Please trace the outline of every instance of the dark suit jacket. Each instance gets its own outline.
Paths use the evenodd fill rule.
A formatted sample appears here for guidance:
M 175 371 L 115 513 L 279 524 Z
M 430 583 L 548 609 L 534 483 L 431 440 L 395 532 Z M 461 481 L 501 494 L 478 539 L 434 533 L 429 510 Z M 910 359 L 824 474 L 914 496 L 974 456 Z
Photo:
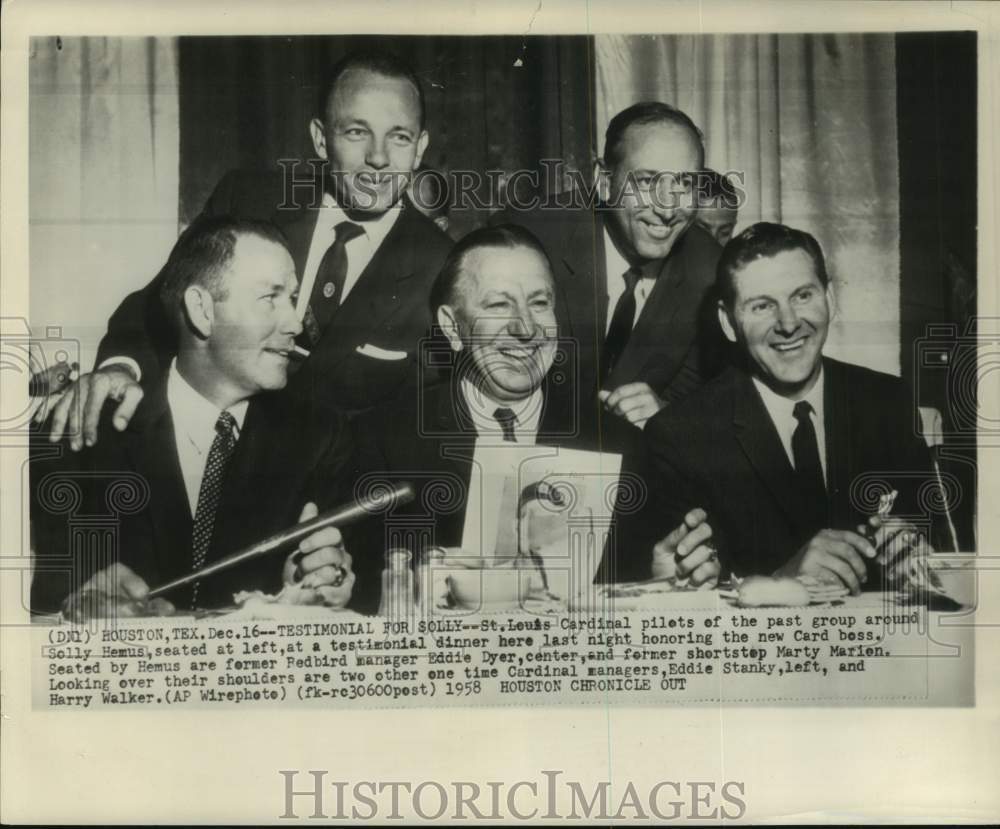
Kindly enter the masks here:
M 307 359 L 289 381 L 288 392 L 294 397 L 315 400 L 321 405 L 349 412 L 364 410 L 392 397 L 414 374 L 418 342 L 428 334 L 431 320 L 428 299 L 430 288 L 450 248 L 452 240 L 406 201 L 401 214 Z M 287 197 L 281 174 L 234 171 L 224 176 L 206 205 L 202 215 L 230 215 L 274 222 L 286 236 L 301 281 L 319 208 L 303 202 L 284 210 L 281 206 Z M 170 326 L 158 299 L 160 275 L 144 288 L 128 296 L 113 314 L 98 352 L 98 363 L 112 356 L 130 356 L 140 364 L 144 386 L 153 385 L 163 376 L 176 349 Z M 359 353 L 357 349 L 368 344 L 386 351 L 406 352 L 406 359 L 385 360 Z M 305 199 L 310 189 L 295 190 L 295 197 Z
M 631 334 L 628 344 L 603 387 L 608 389 L 643 380 L 668 404 L 680 400 L 720 370 L 724 347 L 710 296 L 721 249 L 714 238 L 695 224 L 679 240 L 669 256 L 660 265 L 656 283 Z M 551 259 L 557 284 L 557 314 L 561 336 L 575 341 L 581 405 L 595 407 L 607 321 L 613 310 L 608 308 L 603 219 L 601 212 L 578 208 L 501 213 L 496 220 L 519 224 L 531 230 L 541 241 Z M 603 438 L 610 449 L 634 449 L 640 438 L 640 431 L 607 414 L 602 421 Z
M 650 483 L 657 507 L 658 525 L 647 532 L 644 544 L 678 526 L 686 512 L 697 506 L 707 509 L 723 565 L 738 575 L 772 573 L 794 555 L 821 527 L 808 525 L 792 468 L 777 432 L 749 375 L 735 366 L 680 404 L 664 409 L 647 424 L 645 432 L 651 463 Z M 892 514 L 927 521 L 927 492 L 920 489 L 934 483 L 929 452 L 915 430 L 914 400 L 900 379 L 824 357 L 824 396 L 829 528 L 854 530 L 876 511 L 879 492 L 894 488 L 900 492 Z M 880 575 L 876 566 L 870 566 L 868 587 L 878 587 Z
M 151 389 L 126 431 L 118 434 L 110 424 L 111 405 L 103 414 L 98 443 L 92 448 L 31 462 L 32 525 L 37 569 L 32 588 L 32 609 L 46 611 L 55 609 L 74 588 L 68 577 L 71 563 L 77 587 L 95 571 L 113 562 L 91 558 L 80 540 L 80 530 L 107 527 L 117 539 L 118 560 L 136 571 L 152 587 L 190 572 L 193 521 L 181 473 L 165 381 Z M 228 464 L 207 563 L 296 523 L 304 502 L 314 499 L 323 510 L 349 495 L 352 443 L 345 417 L 292 405 L 288 397 L 265 393 L 252 400 L 235 451 Z M 199 588 L 199 604 L 205 607 L 231 604 L 233 592 L 256 589 L 277 592 L 287 551 L 268 555 L 206 579 Z M 190 601 L 190 588 L 180 588 L 165 597 L 185 608 Z M 113 542 L 106 535 L 103 545 L 108 550 Z
M 361 490 L 379 481 L 412 481 L 417 494 L 413 503 L 393 512 L 389 520 L 370 520 L 345 531 L 359 583 L 377 584 L 383 565 L 382 553 L 392 546 L 408 548 L 417 556 L 431 546 L 457 547 L 461 545 L 467 496 L 472 473 L 474 447 L 477 434 L 455 376 L 423 389 L 422 393 L 410 392 L 394 402 L 353 420 L 358 462 L 357 487 Z M 540 445 L 593 450 L 596 442 L 594 423 L 573 421 L 578 413 L 567 411 L 572 402 L 550 375 L 543 389 L 543 408 L 536 443 Z M 368 612 L 377 609 L 378 595 L 356 592 L 359 601 L 369 600 Z

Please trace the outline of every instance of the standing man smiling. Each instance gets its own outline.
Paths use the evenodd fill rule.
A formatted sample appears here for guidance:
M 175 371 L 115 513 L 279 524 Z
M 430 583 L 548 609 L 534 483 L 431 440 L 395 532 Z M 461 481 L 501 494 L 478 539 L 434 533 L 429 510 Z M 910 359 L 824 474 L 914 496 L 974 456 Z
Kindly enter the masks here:
M 318 113 L 308 126 L 315 152 L 325 164 L 317 186 L 290 181 L 283 173 L 234 171 L 224 176 L 206 205 L 202 216 L 230 215 L 274 222 L 288 241 L 300 287 L 296 312 L 304 326 L 298 342 L 312 354 L 289 381 L 289 394 L 350 413 L 365 410 L 393 396 L 413 374 L 418 343 L 431 325 L 426 298 L 452 241 L 402 196 L 430 141 L 424 123 L 424 100 L 418 78 L 406 65 L 386 54 L 360 54 L 347 57 L 330 72 Z M 96 424 L 107 397 L 120 401 L 114 420 L 115 428 L 125 428 L 146 389 L 164 374 L 177 341 L 157 299 L 162 273 L 143 289 L 126 298 L 112 316 L 98 354 L 98 369 L 72 385 L 56 405 L 50 438 L 57 441 L 68 427 L 73 449 L 97 440 Z
M 595 206 L 581 190 L 556 198 L 565 207 L 544 205 L 527 213 L 510 209 L 504 219 L 528 227 L 541 241 L 551 259 L 558 288 L 565 299 L 559 318 L 561 334 L 575 342 L 580 408 L 601 405 L 606 413 L 601 431 L 606 445 L 613 449 L 634 447 L 640 440 L 640 430 L 651 416 L 669 403 L 682 399 L 716 370 L 718 330 L 706 302 L 720 248 L 707 232 L 693 225 L 696 213 L 694 194 L 697 173 L 704 167 L 704 148 L 700 131 L 685 113 L 663 102 L 651 101 L 634 104 L 611 119 L 606 132 L 604 155 L 598 166 L 599 203 Z

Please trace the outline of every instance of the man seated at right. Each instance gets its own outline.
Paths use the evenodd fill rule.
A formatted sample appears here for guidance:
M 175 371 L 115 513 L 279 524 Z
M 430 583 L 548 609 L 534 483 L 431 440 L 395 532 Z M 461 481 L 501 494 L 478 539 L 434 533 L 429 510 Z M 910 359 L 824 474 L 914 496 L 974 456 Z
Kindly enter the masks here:
M 713 542 L 724 569 L 738 576 L 753 574 L 805 575 L 842 583 L 854 593 L 884 585 L 881 552 L 899 556 L 923 541 L 918 531 L 929 524 L 917 492 L 934 482 L 928 450 L 917 434 L 914 401 L 901 380 L 891 376 L 822 356 L 835 300 L 821 249 L 810 234 L 780 224 L 758 223 L 739 234 L 725 247 L 717 268 L 718 317 L 725 335 L 736 347 L 737 363 L 686 400 L 660 411 L 647 425 L 646 438 L 653 469 L 650 489 L 660 500 L 657 533 L 685 524 L 663 542 L 685 551 L 691 544 Z M 878 492 L 898 489 L 891 527 L 875 518 Z

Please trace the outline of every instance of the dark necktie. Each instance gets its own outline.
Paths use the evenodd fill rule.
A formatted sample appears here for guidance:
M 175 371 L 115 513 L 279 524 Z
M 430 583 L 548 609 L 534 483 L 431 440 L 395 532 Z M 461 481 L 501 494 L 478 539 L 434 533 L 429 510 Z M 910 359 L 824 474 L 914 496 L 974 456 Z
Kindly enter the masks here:
M 798 423 L 792 435 L 792 452 L 796 475 L 800 487 L 810 506 L 810 523 L 822 528 L 827 522 L 828 503 L 824 475 L 820 457 L 816 432 L 811 416 L 813 408 L 807 401 L 799 401 L 794 405 L 793 414 Z
M 236 444 L 235 428 L 236 422 L 233 416 L 227 411 L 221 411 L 215 425 L 216 435 L 210 448 L 201 483 L 193 526 L 192 543 L 192 571 L 197 570 L 204 566 L 208 550 L 211 542 L 226 466 Z M 195 582 L 192 588 L 191 608 L 196 608 L 199 582 Z
M 346 245 L 350 240 L 364 233 L 364 229 L 359 225 L 349 221 L 343 221 L 334 226 L 335 239 L 324 255 L 318 267 L 309 302 L 309 315 L 314 322 L 305 328 L 313 345 L 326 329 L 340 304 L 343 296 L 348 264 Z
M 494 412 L 494 417 L 500 425 L 503 435 L 504 442 L 517 442 L 514 427 L 516 420 L 516 415 L 510 408 L 504 407 L 498 407 Z
M 635 318 L 636 308 L 635 288 L 642 273 L 638 268 L 630 268 L 623 276 L 626 286 L 624 291 L 619 298 L 615 307 L 607 333 L 603 352 L 604 360 L 604 378 L 610 374 L 625 348 L 631 335 Z

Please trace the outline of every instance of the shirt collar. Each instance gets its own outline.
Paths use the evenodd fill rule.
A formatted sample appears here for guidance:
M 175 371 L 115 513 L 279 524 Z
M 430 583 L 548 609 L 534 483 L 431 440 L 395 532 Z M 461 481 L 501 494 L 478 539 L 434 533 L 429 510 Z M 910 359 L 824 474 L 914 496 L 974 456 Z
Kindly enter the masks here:
M 607 276 L 609 281 L 614 278 L 622 278 L 623 274 L 631 267 L 630 263 L 621 254 L 616 247 L 605 222 L 603 227 L 605 255 L 607 268 Z
M 216 434 L 215 425 L 221 413 L 219 408 L 193 388 L 178 371 L 175 357 L 170 366 L 167 382 L 167 398 L 176 433 L 186 435 L 202 452 L 208 452 Z M 226 409 L 233 417 L 237 424 L 236 437 L 238 438 L 246 417 L 249 401 L 245 400 L 231 406 Z
M 623 256 L 615 245 L 605 220 L 602 224 L 606 266 L 607 279 L 617 278 L 621 279 L 628 270 L 635 268 L 639 271 L 640 279 L 656 279 L 662 264 L 662 260 L 649 260 L 638 266 L 634 266 Z
M 321 209 L 325 211 L 324 216 L 324 224 L 332 229 L 343 221 L 350 221 L 362 228 L 373 247 L 378 247 L 382 242 L 394 225 L 403 209 L 402 198 L 395 205 L 378 216 L 362 221 L 350 218 L 343 209 L 337 203 L 333 195 L 325 191 L 321 203 Z
M 510 402 L 498 402 L 489 397 L 467 378 L 463 377 L 461 381 L 462 394 L 467 404 L 471 418 L 478 434 L 503 434 L 500 424 L 493 414 L 498 407 L 507 407 L 515 413 L 515 434 L 519 436 L 521 432 L 537 434 L 540 421 L 543 395 L 540 387 L 535 390 L 530 397 L 520 401 Z
M 752 377 L 753 382 L 759 393 L 765 406 L 773 421 L 778 422 L 779 418 L 786 422 L 794 419 L 794 408 L 797 402 L 778 394 L 756 377 Z M 824 397 L 824 374 L 822 364 L 815 383 L 803 400 L 811 405 L 817 419 L 822 422 L 824 411 L 823 401 Z

